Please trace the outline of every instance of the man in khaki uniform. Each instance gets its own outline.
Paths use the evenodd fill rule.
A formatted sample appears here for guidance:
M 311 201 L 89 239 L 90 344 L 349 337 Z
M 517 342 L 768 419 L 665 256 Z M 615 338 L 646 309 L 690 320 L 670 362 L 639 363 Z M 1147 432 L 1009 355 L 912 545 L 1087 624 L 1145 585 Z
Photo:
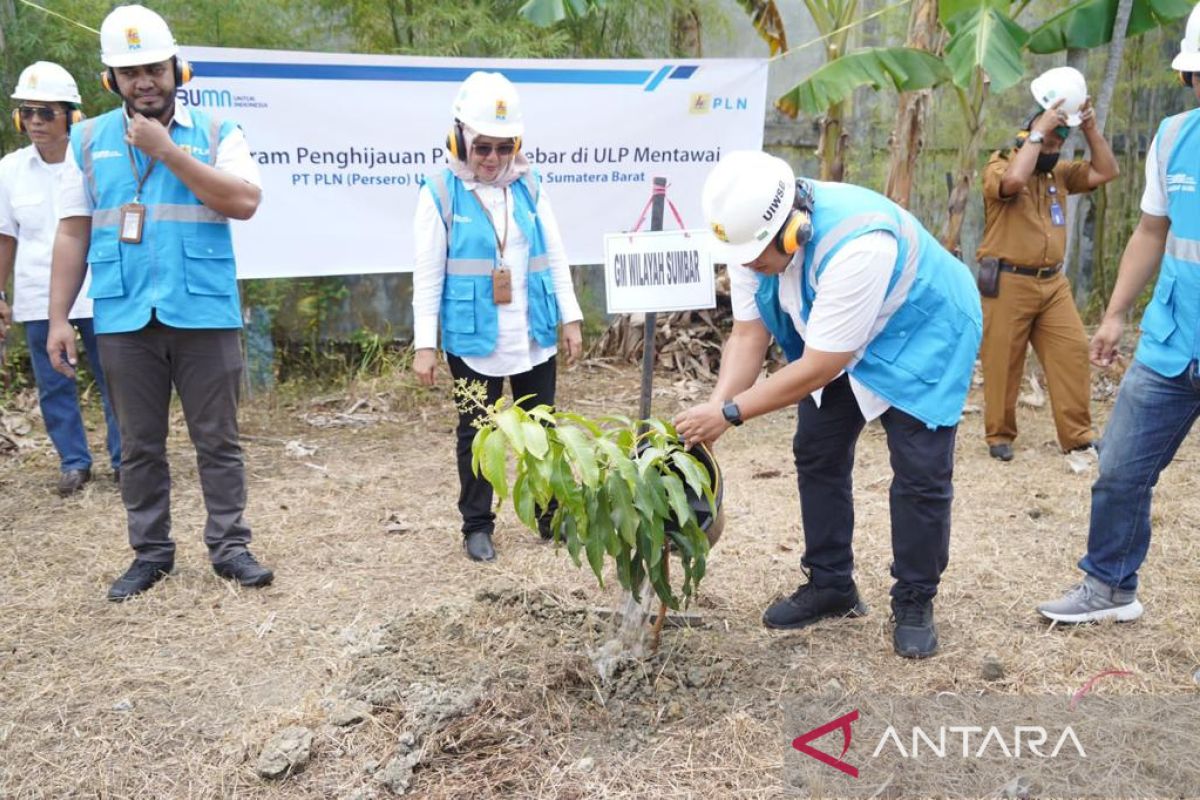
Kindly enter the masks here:
M 1016 149 L 995 152 L 984 170 L 985 233 L 978 251 L 984 325 L 981 353 L 984 381 L 985 431 L 991 457 L 1004 461 L 1013 459 L 1012 443 L 1017 434 L 1015 407 L 1028 346 L 1031 342 L 1045 373 L 1060 447 L 1069 459 L 1093 453 L 1090 408 L 1090 374 L 1087 338 L 1062 267 L 1066 244 L 1066 196 L 1085 193 L 1118 177 L 1119 169 L 1111 149 L 1097 127 L 1091 105 L 1085 101 L 1077 114 L 1067 115 L 1061 99 L 1030 120 Z M 1091 159 L 1058 164 L 1059 150 L 1070 131 L 1069 123 L 1079 124 L 1090 149 Z

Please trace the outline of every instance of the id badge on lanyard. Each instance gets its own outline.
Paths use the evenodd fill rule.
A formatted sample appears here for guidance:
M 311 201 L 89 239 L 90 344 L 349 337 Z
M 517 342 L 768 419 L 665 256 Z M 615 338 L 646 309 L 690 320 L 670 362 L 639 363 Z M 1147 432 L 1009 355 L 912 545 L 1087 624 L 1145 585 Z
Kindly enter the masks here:
M 127 145 L 129 161 L 136 183 L 135 195 L 132 202 L 120 206 L 120 241 L 129 244 L 141 244 L 146 214 L 146 207 L 140 203 L 140 193 L 157 161 L 151 159 L 145 173 L 139 174 L 135 157 L 132 146 Z
M 1048 187 L 1048 192 L 1051 200 L 1050 205 L 1050 211 L 1052 223 L 1055 227 L 1061 227 L 1065 225 L 1065 214 L 1062 206 L 1059 201 L 1056 186 L 1052 184 Z

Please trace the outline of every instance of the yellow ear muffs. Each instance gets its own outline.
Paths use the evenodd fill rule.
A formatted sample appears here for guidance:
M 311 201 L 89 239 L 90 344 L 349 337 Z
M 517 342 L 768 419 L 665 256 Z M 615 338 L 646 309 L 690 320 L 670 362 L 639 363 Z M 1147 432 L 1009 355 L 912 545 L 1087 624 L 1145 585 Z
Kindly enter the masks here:
M 519 135 L 518 137 L 514 137 L 514 156 L 520 153 L 522 145 L 522 139 Z
M 67 126 L 69 131 L 71 126 L 80 122 L 85 118 L 81 110 L 75 107 L 71 107 L 67 117 Z M 17 133 L 24 133 L 25 131 L 19 109 L 12 110 L 12 120 L 14 128 Z
M 68 128 L 72 125 L 80 123 L 85 117 L 82 111 L 77 108 L 72 108 L 68 116 Z
M 16 133 L 23 133 L 24 131 L 19 109 L 13 109 L 12 114 L 12 120 Z
M 461 124 L 457 120 L 449 133 L 448 133 L 446 142 L 448 153 L 453 160 L 467 161 L 467 150 Z
M 111 68 L 108 68 L 99 75 L 101 86 L 106 90 L 116 95 L 120 96 L 118 85 L 116 79 L 115 71 Z

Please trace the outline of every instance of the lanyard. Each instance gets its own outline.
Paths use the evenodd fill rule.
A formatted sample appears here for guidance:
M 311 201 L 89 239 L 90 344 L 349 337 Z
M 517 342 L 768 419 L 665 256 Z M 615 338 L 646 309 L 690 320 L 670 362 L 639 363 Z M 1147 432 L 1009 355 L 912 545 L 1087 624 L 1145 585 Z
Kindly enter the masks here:
M 471 192 L 475 197 L 488 219 L 493 231 L 499 254 L 501 259 L 503 259 L 507 240 L 508 226 L 507 187 L 502 187 L 504 202 L 504 227 L 503 236 L 501 236 L 490 212 L 478 194 L 476 190 L 472 189 Z
M 139 202 L 141 190 L 157 162 L 155 159 L 151 158 L 148 166 L 144 174 L 139 174 L 132 145 L 127 144 L 127 148 L 131 170 L 137 184 L 133 201 L 135 203 Z

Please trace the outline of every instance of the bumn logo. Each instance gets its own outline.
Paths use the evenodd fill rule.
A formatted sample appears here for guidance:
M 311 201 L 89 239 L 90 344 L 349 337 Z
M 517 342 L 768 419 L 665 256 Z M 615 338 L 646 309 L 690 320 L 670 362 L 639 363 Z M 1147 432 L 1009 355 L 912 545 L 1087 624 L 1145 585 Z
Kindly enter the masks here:
M 182 105 L 196 107 L 231 107 L 235 104 L 233 96 L 230 90 L 182 88 L 176 90 L 177 99 Z
M 844 773 L 858 779 L 859 773 L 857 768 L 841 760 L 848 751 L 852 738 L 852 723 L 859 719 L 859 711 L 857 709 L 811 730 L 795 738 L 792 743 L 794 749 Z M 834 757 L 809 745 L 809 743 L 839 728 L 843 736 L 843 746 L 839 757 Z

